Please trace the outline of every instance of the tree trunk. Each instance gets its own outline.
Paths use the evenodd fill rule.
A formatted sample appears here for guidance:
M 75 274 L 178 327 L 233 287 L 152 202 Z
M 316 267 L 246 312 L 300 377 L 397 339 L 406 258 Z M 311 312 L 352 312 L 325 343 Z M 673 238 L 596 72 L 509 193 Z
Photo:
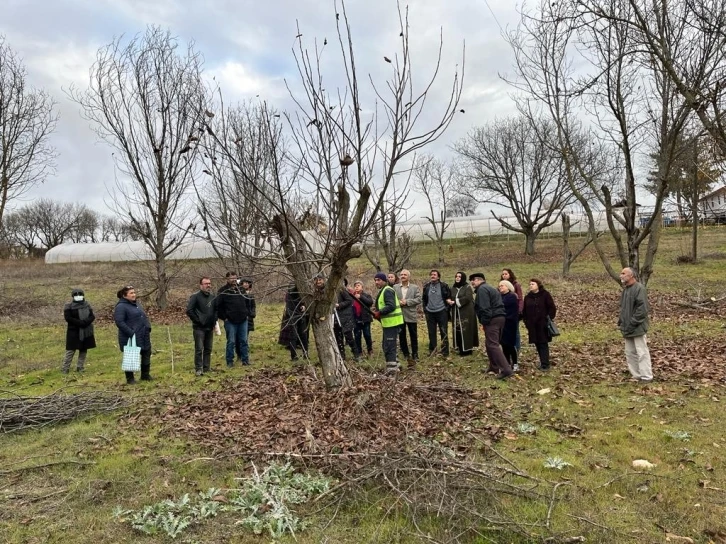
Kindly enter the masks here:
M 698 204 L 699 197 L 698 174 L 697 167 L 693 182 L 693 189 L 690 200 L 692 224 L 691 241 L 691 260 L 695 263 L 698 258 L 698 225 L 699 221 Z
M 155 299 L 157 307 L 161 310 L 165 310 L 168 305 L 168 298 L 169 280 L 166 271 L 165 255 L 161 255 L 156 257 L 156 286 L 157 290 Z
M 569 239 L 570 235 L 571 223 L 568 215 L 562 212 L 562 226 L 563 248 L 563 266 L 562 271 L 565 278 L 569 276 L 572 259 L 572 252 L 569 245 Z
M 319 320 L 313 317 L 311 325 L 316 344 L 317 351 L 321 364 L 323 372 L 323 376 L 326 386 L 331 389 L 343 387 L 352 387 L 352 382 L 350 375 L 343 359 L 338 349 L 333 330 L 333 324 L 332 319 Z
M 533 256 L 535 252 L 535 246 L 536 236 L 533 230 L 529 229 L 525 229 L 525 238 L 526 242 L 525 253 L 529 256 Z
M 438 253 L 438 265 L 440 266 L 444 266 L 445 264 L 445 246 L 444 239 L 440 238 L 437 243 Z

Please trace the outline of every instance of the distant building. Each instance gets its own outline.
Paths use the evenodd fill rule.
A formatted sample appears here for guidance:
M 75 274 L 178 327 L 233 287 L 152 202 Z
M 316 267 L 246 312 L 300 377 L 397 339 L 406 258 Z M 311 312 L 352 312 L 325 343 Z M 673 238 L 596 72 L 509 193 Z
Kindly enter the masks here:
M 719 220 L 721 223 L 726 217 L 726 185 L 699 199 L 702 219 L 707 220 Z

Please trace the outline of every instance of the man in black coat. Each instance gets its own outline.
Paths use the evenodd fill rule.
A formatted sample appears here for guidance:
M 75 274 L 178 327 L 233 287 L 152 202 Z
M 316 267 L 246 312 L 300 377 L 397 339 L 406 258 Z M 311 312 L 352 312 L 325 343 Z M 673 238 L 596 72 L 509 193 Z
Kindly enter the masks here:
M 354 331 L 356 323 L 356 318 L 353 306 L 353 295 L 349 293 L 347 279 L 344 279 L 344 287 L 339 291 L 334 316 L 334 331 L 338 347 L 342 357 L 345 361 L 346 357 L 345 344 L 349 345 L 356 361 L 360 358 L 361 354 L 358 350 L 354 337 Z
M 243 367 L 249 365 L 248 329 L 250 312 L 250 300 L 245 291 L 240 285 L 234 272 L 228 272 L 227 276 L 235 281 L 228 281 L 226 286 L 219 293 L 217 299 L 217 307 L 218 317 L 223 320 L 226 336 L 226 348 L 225 355 L 227 367 L 231 369 L 234 365 L 235 352 Z
M 476 293 L 475 307 L 478 319 L 485 333 L 485 346 L 490 365 L 489 369 L 497 372 L 497 379 L 505 379 L 511 376 L 513 372 L 506 359 L 500 343 L 506 319 L 506 313 L 500 292 L 495 288 L 485 283 L 485 277 L 483 273 L 474 273 L 469 276 L 469 280 Z
M 309 317 L 307 309 L 295 284 L 293 283 L 289 287 L 285 297 L 285 305 L 278 342 L 281 345 L 285 346 L 290 352 L 292 361 L 297 361 L 299 358 L 298 350 L 301 349 L 303 357 L 307 357 L 309 345 Z
M 200 375 L 211 370 L 211 355 L 213 344 L 214 329 L 217 322 L 217 307 L 215 303 L 216 298 L 212 291 L 212 283 L 210 277 L 201 277 L 199 285 L 200 289 L 191 296 L 188 302 L 186 313 L 192 322 L 195 348 L 194 364 L 196 377 Z

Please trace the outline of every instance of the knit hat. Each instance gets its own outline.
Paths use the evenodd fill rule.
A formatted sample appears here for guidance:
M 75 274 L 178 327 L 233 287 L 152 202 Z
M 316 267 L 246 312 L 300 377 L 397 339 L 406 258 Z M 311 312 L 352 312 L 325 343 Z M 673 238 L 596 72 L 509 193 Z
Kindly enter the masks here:
M 479 278 L 485 281 L 485 277 L 483 273 L 474 273 L 469 276 L 469 281 L 471 281 L 476 278 Z
M 383 272 L 378 272 L 374 277 L 374 279 L 379 279 L 385 282 L 389 281 L 388 280 L 387 275 Z

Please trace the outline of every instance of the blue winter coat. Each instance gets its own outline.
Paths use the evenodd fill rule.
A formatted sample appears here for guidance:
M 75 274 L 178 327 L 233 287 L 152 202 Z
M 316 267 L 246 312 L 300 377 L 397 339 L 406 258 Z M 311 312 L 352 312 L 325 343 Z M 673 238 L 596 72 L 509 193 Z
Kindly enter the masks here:
M 504 326 L 500 343 L 507 346 L 515 346 L 516 344 L 517 331 L 519 326 L 519 300 L 516 294 L 511 292 L 509 292 L 501 297 L 506 313 Z
M 143 351 L 151 350 L 151 344 L 150 339 L 151 325 L 139 302 L 132 302 L 122 297 L 117 303 L 114 312 L 114 320 L 119 330 L 118 335 L 119 345 L 122 352 L 130 337 L 136 334 L 136 345 L 140 347 Z

